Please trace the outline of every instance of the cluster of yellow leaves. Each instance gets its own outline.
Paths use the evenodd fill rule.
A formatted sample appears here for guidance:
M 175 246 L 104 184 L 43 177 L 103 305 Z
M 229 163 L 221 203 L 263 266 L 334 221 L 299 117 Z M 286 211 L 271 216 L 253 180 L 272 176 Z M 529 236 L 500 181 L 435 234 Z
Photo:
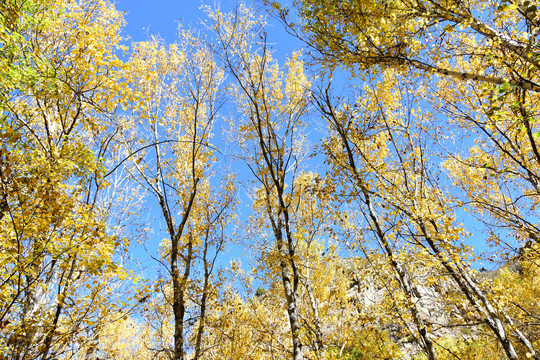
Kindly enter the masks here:
M 112 150 L 109 118 L 120 102 L 129 98 L 126 87 L 121 82 L 123 63 L 115 56 L 120 49 L 120 30 L 123 25 L 122 15 L 108 1 L 11 1 L 3 2 L 2 25 L 2 61 L 8 61 L 0 74 L 2 84 L 6 84 L 7 99 L 2 98 L 0 166 L 2 206 L 0 210 L 0 316 L 4 336 L 0 341 L 0 355 L 11 358 L 32 357 L 55 358 L 61 353 L 74 355 L 85 351 L 99 330 L 100 324 L 114 308 L 114 282 L 125 278 L 126 274 L 116 262 L 116 251 L 122 242 L 107 226 L 109 214 L 103 203 L 112 204 L 101 196 L 109 184 L 104 180 L 105 158 Z

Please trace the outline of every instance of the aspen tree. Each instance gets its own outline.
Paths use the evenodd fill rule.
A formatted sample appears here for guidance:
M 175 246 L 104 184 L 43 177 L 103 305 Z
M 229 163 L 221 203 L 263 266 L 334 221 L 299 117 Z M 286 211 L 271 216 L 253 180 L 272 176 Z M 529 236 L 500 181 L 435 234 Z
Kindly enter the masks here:
M 123 64 L 116 56 L 121 40 L 122 17 L 108 1 L 5 1 L 1 3 L 0 52 L 0 81 L 2 85 L 0 132 L 2 140 L 0 159 L 0 319 L 3 334 L 0 338 L 0 356 L 13 359 L 36 358 L 46 359 L 75 356 L 94 351 L 100 329 L 109 312 L 116 308 L 113 293 L 114 283 L 126 276 L 117 262 L 117 251 L 125 242 L 108 227 L 108 208 L 115 201 L 104 197 L 110 186 L 104 176 L 108 161 L 115 151 L 113 116 L 118 104 L 129 99 L 129 93 L 120 82 Z
M 236 104 L 242 117 L 239 124 L 233 125 L 238 129 L 237 140 L 246 164 L 250 169 L 258 184 L 257 199 L 258 207 L 270 224 L 270 230 L 274 241 L 275 259 L 278 263 L 284 294 L 286 299 L 292 345 L 292 355 L 294 359 L 304 359 L 304 345 L 301 338 L 301 320 L 299 310 L 300 266 L 296 248 L 294 214 L 291 201 L 295 188 L 301 159 L 305 156 L 303 147 L 305 140 L 301 132 L 305 125 L 305 118 L 307 111 L 309 82 L 303 72 L 303 64 L 298 55 L 293 55 L 286 65 L 286 71 L 281 70 L 267 47 L 264 30 L 259 23 L 263 20 L 252 15 L 248 9 L 241 5 L 234 14 L 226 15 L 217 10 L 209 14 L 217 40 L 215 51 L 234 80 L 232 86 Z
M 172 305 L 172 319 L 174 331 L 172 348 L 164 341 L 165 348 L 157 350 L 169 354 L 174 359 L 186 359 L 189 346 L 193 346 L 195 359 L 203 355 L 202 343 L 207 307 L 209 301 L 217 256 L 224 248 L 223 226 L 234 201 L 234 180 L 231 175 L 215 181 L 221 182 L 221 190 L 212 184 L 212 167 L 216 160 L 216 149 L 211 143 L 214 124 L 220 104 L 220 85 L 223 79 L 223 72 L 212 59 L 211 51 L 192 32 L 183 30 L 178 42 L 167 46 L 157 39 L 137 44 L 130 61 L 129 79 L 143 100 L 133 106 L 129 125 L 124 134 L 126 147 L 129 151 L 133 177 L 153 196 L 159 207 L 168 236 L 160 245 L 160 256 L 165 264 L 172 283 L 170 290 L 163 293 L 164 300 Z M 191 327 L 195 320 L 188 321 L 188 317 L 197 320 L 197 329 Z M 197 276 L 200 271 L 198 263 L 202 264 L 201 279 Z M 193 307 L 193 300 L 199 306 Z M 191 345 L 193 333 L 195 338 Z

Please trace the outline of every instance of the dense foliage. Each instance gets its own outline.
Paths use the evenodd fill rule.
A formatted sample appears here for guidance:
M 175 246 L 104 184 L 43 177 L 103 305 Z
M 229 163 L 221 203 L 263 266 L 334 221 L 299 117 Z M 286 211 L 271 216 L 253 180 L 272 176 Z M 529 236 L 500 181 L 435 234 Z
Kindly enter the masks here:
M 4 0 L 0 8 L 0 359 L 509 359 L 540 358 L 540 230 L 538 206 L 540 200 L 539 45 L 540 16 L 537 1 L 369 0 L 297 0 L 287 5 L 266 1 L 268 15 L 278 20 L 309 49 L 309 57 L 298 52 L 279 60 L 267 39 L 266 18 L 241 4 L 232 13 L 205 7 L 207 21 L 198 29 L 179 29 L 179 39 L 171 45 L 156 37 L 127 46 L 122 36 L 123 16 L 108 0 Z M 135 266 L 142 257 L 146 268 Z

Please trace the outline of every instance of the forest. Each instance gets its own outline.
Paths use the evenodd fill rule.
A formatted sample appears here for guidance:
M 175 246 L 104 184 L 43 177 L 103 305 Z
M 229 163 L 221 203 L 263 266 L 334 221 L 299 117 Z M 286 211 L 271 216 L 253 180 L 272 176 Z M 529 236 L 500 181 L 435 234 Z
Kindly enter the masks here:
M 202 5 L 199 24 L 180 25 L 174 43 L 149 33 L 146 41 L 131 41 L 125 32 L 126 18 L 112 0 L 0 0 L 0 360 L 107 359 L 175 360 L 260 359 L 429 360 L 540 359 L 540 186 L 540 0 L 259 0 L 222 8 L 218 5 Z M 284 55 L 278 39 L 270 37 L 269 24 L 282 28 L 302 49 Z

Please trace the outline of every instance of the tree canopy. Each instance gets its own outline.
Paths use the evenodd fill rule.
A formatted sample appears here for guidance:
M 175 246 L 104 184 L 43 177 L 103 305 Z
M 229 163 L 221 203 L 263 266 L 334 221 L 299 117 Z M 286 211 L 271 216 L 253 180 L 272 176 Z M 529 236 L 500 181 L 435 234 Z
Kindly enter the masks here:
M 205 20 L 192 27 L 179 26 L 177 41 L 169 43 L 153 34 L 144 41 L 130 43 L 124 34 L 125 16 L 108 0 L 4 0 L 0 7 L 0 359 L 441 359 L 540 359 L 540 253 L 540 175 L 539 124 L 540 62 L 538 1 L 368 0 L 300 0 L 284 3 L 266 1 L 261 13 L 244 3 L 226 11 L 217 6 L 203 8 Z M 268 23 L 281 23 L 304 47 L 283 57 L 277 54 L 280 44 L 268 34 Z

